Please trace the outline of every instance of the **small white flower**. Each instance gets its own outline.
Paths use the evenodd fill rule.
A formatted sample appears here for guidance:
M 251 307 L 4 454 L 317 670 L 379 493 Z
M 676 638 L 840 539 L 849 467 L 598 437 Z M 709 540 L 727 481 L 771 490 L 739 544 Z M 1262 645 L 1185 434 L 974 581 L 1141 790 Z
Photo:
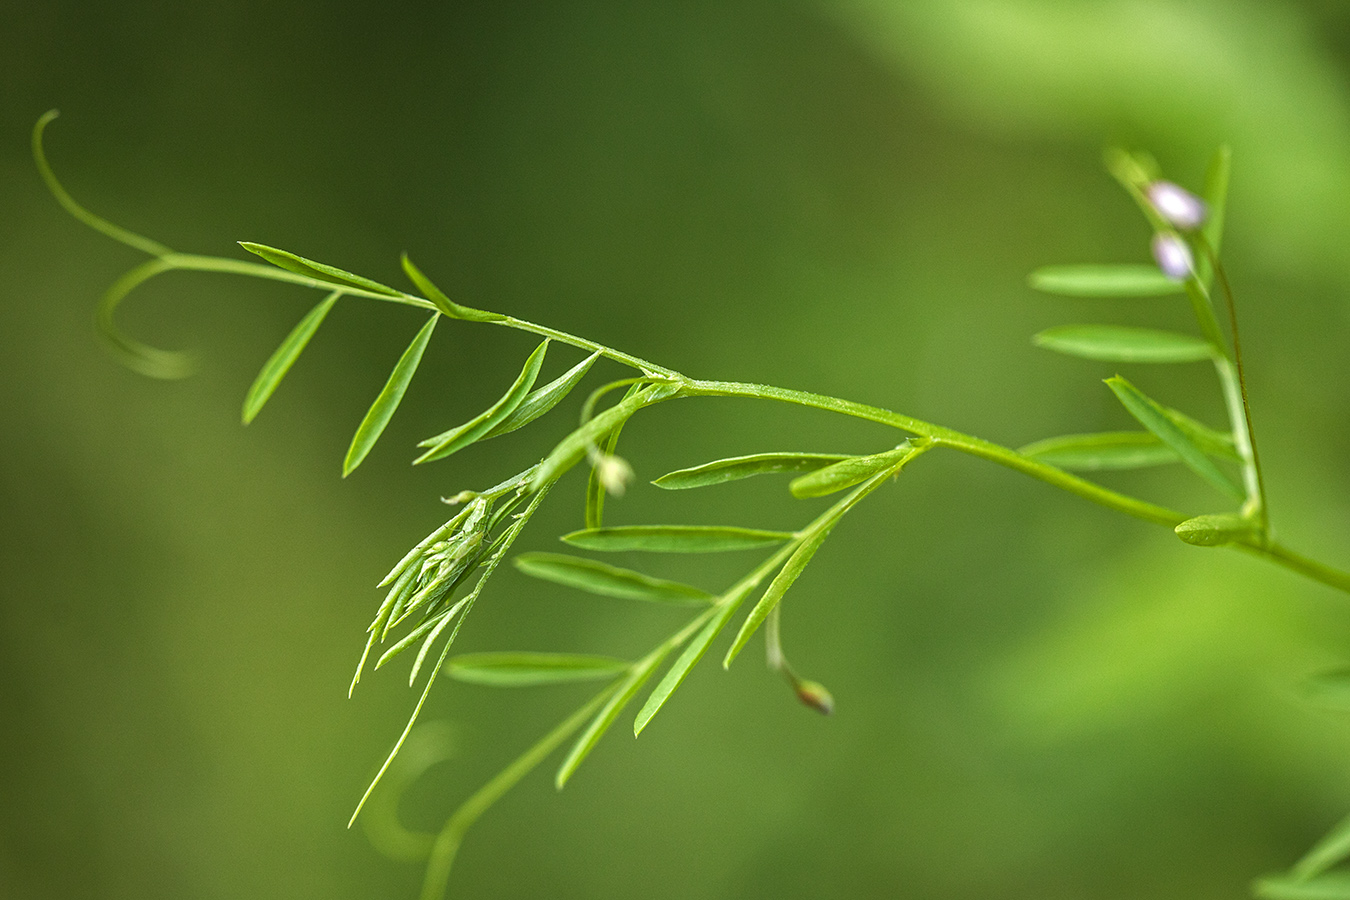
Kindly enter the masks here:
M 1154 259 L 1164 275 L 1173 280 L 1182 281 L 1189 277 L 1194 270 L 1193 258 L 1190 249 L 1180 237 L 1174 234 L 1156 233 L 1152 239 L 1151 248 Z
M 1159 215 L 1172 226 L 1182 230 L 1192 230 L 1204 223 L 1208 214 L 1207 206 L 1200 198 L 1171 182 L 1165 181 L 1154 181 L 1146 188 L 1146 196 Z
M 616 496 L 623 496 L 627 486 L 635 478 L 635 473 L 627 461 L 617 455 L 601 454 L 594 459 L 595 471 L 599 482 L 609 494 Z

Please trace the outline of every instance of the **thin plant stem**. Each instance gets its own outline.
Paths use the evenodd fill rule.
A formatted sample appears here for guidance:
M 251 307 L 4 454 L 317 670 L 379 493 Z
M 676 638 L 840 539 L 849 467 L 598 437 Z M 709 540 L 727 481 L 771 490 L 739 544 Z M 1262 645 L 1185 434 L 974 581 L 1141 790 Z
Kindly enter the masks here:
M 1233 351 L 1233 358 L 1245 429 L 1245 449 L 1250 455 L 1250 467 L 1255 485 L 1257 505 L 1256 511 L 1262 534 L 1269 534 L 1269 519 L 1266 495 L 1251 417 L 1251 407 L 1245 380 L 1240 338 L 1233 292 L 1225 270 L 1216 253 L 1203 234 L 1198 234 L 1198 240 L 1208 257 L 1226 301 Z

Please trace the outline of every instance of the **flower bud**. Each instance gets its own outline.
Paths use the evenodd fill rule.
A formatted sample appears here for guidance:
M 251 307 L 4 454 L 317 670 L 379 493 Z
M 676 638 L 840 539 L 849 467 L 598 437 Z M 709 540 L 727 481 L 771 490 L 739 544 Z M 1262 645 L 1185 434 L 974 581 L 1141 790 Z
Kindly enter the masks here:
M 1182 281 L 1189 277 L 1194 271 L 1193 257 L 1187 244 L 1177 234 L 1157 233 L 1152 239 L 1151 248 L 1154 259 L 1164 275 L 1173 280 Z
M 1203 224 L 1208 214 L 1207 206 L 1200 198 L 1173 183 L 1161 180 L 1152 182 L 1146 189 L 1146 195 L 1150 203 L 1161 217 L 1173 227 L 1183 230 L 1192 230 Z
M 595 459 L 594 464 L 597 479 L 608 493 L 615 496 L 623 496 L 627 486 L 635 478 L 635 473 L 627 461 L 617 455 L 601 454 Z

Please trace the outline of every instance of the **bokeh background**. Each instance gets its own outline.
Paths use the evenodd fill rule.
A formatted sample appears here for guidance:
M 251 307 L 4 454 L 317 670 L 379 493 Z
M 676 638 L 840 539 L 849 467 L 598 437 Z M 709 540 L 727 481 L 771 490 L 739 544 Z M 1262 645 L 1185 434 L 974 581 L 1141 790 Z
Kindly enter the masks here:
M 238 406 L 259 365 L 315 298 L 294 287 L 172 274 L 135 295 L 121 322 L 145 341 L 198 353 L 200 374 L 175 384 L 144 379 L 113 364 L 90 327 L 96 296 L 138 257 L 69 220 L 44 192 L 27 153 L 32 121 L 58 106 L 47 148 L 70 190 L 97 212 L 185 251 L 237 255 L 236 239 L 274 244 L 396 284 L 402 249 L 459 298 L 595 337 L 701 377 L 767 381 L 873 402 L 1015 446 L 1053 434 L 1128 426 L 1101 380 L 1117 368 L 1034 351 L 1030 333 L 1074 320 L 1185 325 L 1176 300 L 1094 303 L 1033 295 L 1024 274 L 1040 263 L 1144 260 L 1148 231 L 1098 162 L 1107 143 L 1151 149 L 1174 179 L 1195 186 L 1215 145 L 1230 142 L 1235 162 L 1226 253 L 1239 296 L 1257 429 L 1277 528 L 1288 543 L 1333 562 L 1350 563 L 1350 303 L 1350 12 L 1330 0 L 836 0 L 725 4 L 0 2 L 0 850 L 0 896 L 8 898 L 394 898 L 414 896 L 421 869 L 383 859 L 345 819 L 416 699 L 394 668 L 344 696 L 382 573 L 444 515 L 437 496 L 491 484 L 542 454 L 570 425 L 580 397 L 528 430 L 413 471 L 412 442 L 475 414 L 509 383 L 532 341 L 488 326 L 444 324 L 384 441 L 354 476 L 338 478 L 346 442 L 422 314 L 344 300 L 257 422 L 240 428 Z M 932 454 L 845 521 L 786 602 L 788 655 L 839 700 L 833 719 L 812 715 L 749 653 L 727 674 L 709 658 L 638 742 L 621 722 L 561 796 L 539 770 L 479 823 L 457 860 L 452 895 L 479 898 L 1239 898 L 1255 876 L 1285 867 L 1350 808 L 1350 720 L 1302 700 L 1301 681 L 1350 657 L 1347 598 L 1234 553 L 1187 548 L 1170 535 L 977 461 Z M 813 412 L 694 400 L 653 410 L 628 426 L 622 448 L 644 479 L 719 456 L 773 449 L 875 451 L 895 435 Z M 637 655 L 676 624 L 667 611 L 586 597 L 502 571 L 461 636 L 463 649 L 553 649 Z M 567 688 L 512 692 L 442 683 L 425 713 L 452 733 L 457 753 L 404 800 L 406 819 L 427 828 L 586 695 Z M 611 519 L 794 527 L 810 514 L 770 478 L 687 496 L 640 486 L 611 507 Z M 1126 370 L 1154 396 L 1220 422 L 1215 386 L 1204 368 Z M 1222 501 L 1177 467 L 1110 477 L 1110 484 L 1199 514 Z M 547 550 L 580 522 L 581 477 L 572 475 L 519 546 Z M 653 570 L 717 589 L 751 559 L 647 560 Z

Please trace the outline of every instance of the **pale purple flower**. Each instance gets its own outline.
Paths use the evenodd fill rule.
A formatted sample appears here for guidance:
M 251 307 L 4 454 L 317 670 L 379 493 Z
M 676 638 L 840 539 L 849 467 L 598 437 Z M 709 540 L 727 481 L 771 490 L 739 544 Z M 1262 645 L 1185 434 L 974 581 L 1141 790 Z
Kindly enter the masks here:
M 1154 181 L 1146 188 L 1146 195 L 1150 203 L 1162 218 L 1174 227 L 1183 230 L 1192 230 L 1203 224 L 1208 214 L 1207 206 L 1200 198 L 1171 182 L 1165 181 Z
M 1182 281 L 1191 275 L 1194 270 L 1193 257 L 1187 244 L 1177 234 L 1163 233 L 1156 233 L 1152 239 L 1151 248 L 1154 259 L 1164 275 L 1173 280 Z

